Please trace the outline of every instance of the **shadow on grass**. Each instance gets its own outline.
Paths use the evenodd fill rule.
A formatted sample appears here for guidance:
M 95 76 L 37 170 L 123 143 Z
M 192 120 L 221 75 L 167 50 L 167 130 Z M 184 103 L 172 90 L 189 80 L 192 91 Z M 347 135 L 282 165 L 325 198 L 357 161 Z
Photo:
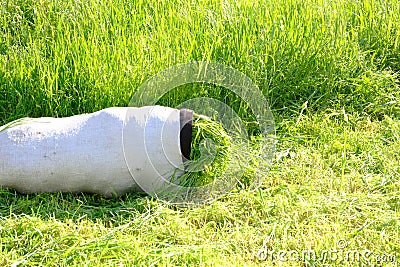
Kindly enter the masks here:
M 99 195 L 82 193 L 51 193 L 29 194 L 23 194 L 7 189 L 0 189 L 0 218 L 4 218 L 16 216 L 27 216 L 38 217 L 45 220 L 53 218 L 59 220 L 70 220 L 77 221 L 85 218 L 89 220 L 95 221 L 99 219 L 106 223 L 118 224 L 130 218 L 135 218 L 142 214 L 150 211 L 155 204 L 145 193 L 131 193 L 115 198 L 105 198 Z

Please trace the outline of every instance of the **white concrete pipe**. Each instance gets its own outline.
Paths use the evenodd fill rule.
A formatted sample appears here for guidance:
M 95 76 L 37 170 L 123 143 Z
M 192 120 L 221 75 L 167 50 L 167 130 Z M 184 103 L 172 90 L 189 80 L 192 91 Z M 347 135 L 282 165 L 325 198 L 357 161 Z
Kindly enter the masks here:
M 0 188 L 11 188 L 24 193 L 41 192 L 87 192 L 100 194 L 106 196 L 115 196 L 131 191 L 142 191 L 142 187 L 157 189 L 178 169 L 178 173 L 182 172 L 185 158 L 189 158 L 192 132 L 191 123 L 193 113 L 189 110 L 180 110 L 158 106 L 148 106 L 139 108 L 125 107 L 117 107 L 105 109 L 94 113 L 80 115 L 64 118 L 49 118 L 27 119 L 0 129 Z

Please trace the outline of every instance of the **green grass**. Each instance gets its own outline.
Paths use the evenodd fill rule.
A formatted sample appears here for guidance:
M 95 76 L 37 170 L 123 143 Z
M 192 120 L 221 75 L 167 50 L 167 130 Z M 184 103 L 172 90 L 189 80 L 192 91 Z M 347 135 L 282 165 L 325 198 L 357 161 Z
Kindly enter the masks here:
M 279 266 L 324 266 L 322 261 L 259 261 L 257 254 L 264 244 L 265 248 L 286 251 L 314 250 L 318 253 L 336 249 L 339 241 L 347 240 L 345 251 L 370 250 L 376 255 L 397 256 L 395 266 L 400 262 L 400 14 L 400 2 L 396 0 L 358 1 L 333 0 L 297 1 L 264 0 L 260 1 L 149 1 L 103 0 L 99 1 L 5 0 L 0 2 L 0 125 L 25 117 L 53 116 L 60 117 L 95 111 L 112 106 L 126 106 L 134 92 L 150 76 L 175 64 L 198 60 L 221 62 L 242 71 L 256 83 L 269 102 L 277 123 L 277 152 L 270 169 L 256 145 L 250 147 L 244 182 L 222 198 L 208 205 L 183 209 L 168 205 L 144 195 L 129 194 L 116 199 L 105 199 L 95 195 L 55 194 L 21 195 L 9 190 L 0 190 L 0 265 L 38 266 L 97 265 L 112 266 L 263 266 L 275 264 Z M 251 116 L 246 109 L 246 104 L 229 92 L 210 85 L 186 85 L 168 94 L 158 103 L 174 107 L 184 100 L 201 96 L 214 98 L 229 104 L 251 125 Z M 354 266 L 364 263 L 338 260 L 327 263 L 337 266 Z M 250 190 L 251 180 L 259 180 L 262 186 L 257 190 Z
M 193 115 L 191 151 L 189 161 L 185 162 L 185 173 L 177 178 L 181 186 L 194 187 L 204 186 L 213 182 L 219 177 L 221 177 L 229 166 L 229 161 L 233 159 L 231 155 L 233 152 L 233 148 L 232 139 L 224 129 L 222 124 L 206 116 L 195 113 Z

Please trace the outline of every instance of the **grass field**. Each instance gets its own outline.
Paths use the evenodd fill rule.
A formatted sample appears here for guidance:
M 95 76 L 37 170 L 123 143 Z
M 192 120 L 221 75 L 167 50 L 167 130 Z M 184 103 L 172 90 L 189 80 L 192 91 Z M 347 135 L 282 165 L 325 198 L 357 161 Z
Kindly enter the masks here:
M 0 190 L 0 266 L 7 266 L 279 266 L 400 266 L 400 2 L 396 0 L 329 0 L 192 1 L 62 0 L 0 0 L 0 125 L 22 117 L 54 116 L 59 117 L 95 111 L 112 106 L 126 106 L 134 92 L 148 77 L 170 66 L 191 61 L 215 61 L 234 67 L 249 76 L 259 87 L 269 102 L 276 121 L 278 142 L 272 170 L 247 173 L 253 178 L 262 177 L 262 186 L 255 191 L 241 185 L 220 199 L 208 205 L 189 208 L 177 208 L 143 195 L 129 194 L 116 199 L 106 199 L 96 195 L 54 194 L 22 195 L 10 190 Z M 191 97 L 204 96 L 224 101 L 245 117 L 247 113 L 240 100 L 228 92 L 204 85 L 201 90 L 193 89 L 195 85 L 180 88 L 160 100 L 159 104 L 174 106 Z M 253 162 L 254 168 L 264 162 Z

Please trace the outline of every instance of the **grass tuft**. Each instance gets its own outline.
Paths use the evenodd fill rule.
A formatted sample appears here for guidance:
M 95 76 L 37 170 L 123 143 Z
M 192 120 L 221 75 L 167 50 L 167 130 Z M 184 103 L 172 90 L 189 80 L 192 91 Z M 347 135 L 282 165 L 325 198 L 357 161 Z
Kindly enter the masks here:
M 191 148 L 190 161 L 185 163 L 185 173 L 179 177 L 180 185 L 190 187 L 194 187 L 203 186 L 212 182 L 217 178 L 222 176 L 229 164 L 229 162 L 232 158 L 232 139 L 225 130 L 221 124 L 208 117 L 194 113 L 193 118 L 192 141 Z

